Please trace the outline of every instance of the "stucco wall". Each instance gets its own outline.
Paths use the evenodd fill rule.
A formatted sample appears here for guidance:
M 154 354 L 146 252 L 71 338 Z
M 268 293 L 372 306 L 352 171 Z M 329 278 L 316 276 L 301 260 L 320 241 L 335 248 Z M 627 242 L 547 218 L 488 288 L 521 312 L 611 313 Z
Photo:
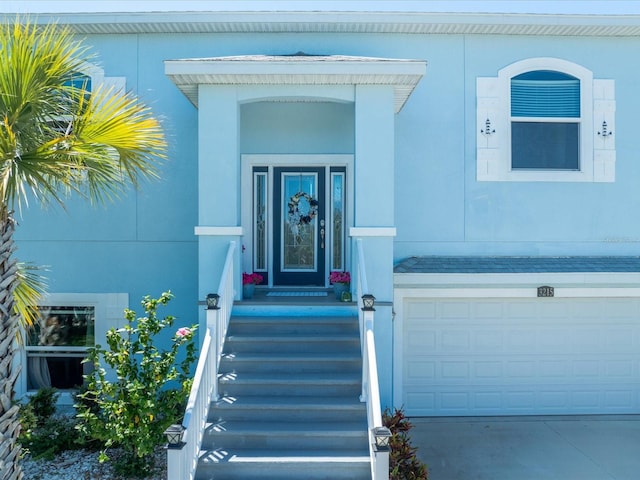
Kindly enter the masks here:
M 142 185 L 142 189 L 104 208 L 91 208 L 73 200 L 67 213 L 55 210 L 42 211 L 34 203 L 24 212 L 17 234 L 20 258 L 49 266 L 49 289 L 58 292 L 128 292 L 135 307 L 140 296 L 170 289 L 175 293 L 174 310 L 181 317 L 196 316 L 198 243 L 192 229 L 198 224 L 197 163 L 198 142 L 197 111 L 164 74 L 164 59 L 251 54 L 287 54 L 303 51 L 310 54 L 336 54 L 421 59 L 428 61 L 427 73 L 395 120 L 395 260 L 412 255 L 455 254 L 473 255 L 502 254 L 533 255 L 637 255 L 640 227 L 636 217 L 640 206 L 640 167 L 636 161 L 638 136 L 633 130 L 640 101 L 636 91 L 640 73 L 630 66 L 640 45 L 640 39 L 618 38 L 360 34 L 234 34 L 214 34 L 87 36 L 106 75 L 127 77 L 127 86 L 149 103 L 164 123 L 170 146 L 169 160 L 161 167 L 161 181 Z M 500 68 L 526 57 L 558 56 L 592 70 L 595 78 L 610 78 L 616 81 L 616 181 L 612 183 L 516 183 L 476 182 L 476 143 L 475 87 L 478 76 L 495 76 Z M 354 149 L 353 104 L 298 103 L 294 104 L 252 104 L 241 107 L 241 153 L 352 153 Z M 213 189 L 217 179 L 209 179 Z

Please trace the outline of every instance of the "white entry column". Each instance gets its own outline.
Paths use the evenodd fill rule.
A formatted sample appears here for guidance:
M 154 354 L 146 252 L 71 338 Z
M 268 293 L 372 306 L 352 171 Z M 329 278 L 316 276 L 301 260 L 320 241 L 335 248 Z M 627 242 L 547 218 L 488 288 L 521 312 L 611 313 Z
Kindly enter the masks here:
M 393 238 L 395 234 L 394 213 L 394 126 L 395 118 L 393 86 L 379 85 L 357 85 L 355 99 L 355 121 L 354 226 L 350 232 L 352 239 L 362 238 L 365 253 L 369 292 L 376 297 L 374 332 L 375 336 L 381 401 L 383 407 L 392 405 L 392 364 L 393 346 L 392 337 L 393 263 Z
M 198 210 L 198 226 L 196 230 L 199 240 L 199 298 L 204 299 L 208 293 L 215 292 L 224 264 L 227 249 L 231 240 L 236 240 L 236 272 L 240 272 L 239 257 L 238 251 L 241 247 L 242 230 L 240 220 L 239 107 L 237 97 L 237 87 L 229 85 L 200 85 L 198 89 L 198 189 L 199 193 Z M 241 278 L 236 278 L 236 291 L 241 292 Z

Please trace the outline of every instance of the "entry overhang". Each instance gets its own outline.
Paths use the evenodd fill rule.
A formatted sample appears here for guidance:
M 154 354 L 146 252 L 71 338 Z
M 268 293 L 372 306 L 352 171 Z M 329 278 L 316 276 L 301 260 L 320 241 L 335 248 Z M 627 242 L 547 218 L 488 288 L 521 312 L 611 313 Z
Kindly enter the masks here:
M 384 85 L 393 86 L 395 113 L 400 111 L 426 71 L 426 61 L 420 60 L 396 59 L 344 56 L 335 55 L 325 56 L 297 54 L 277 56 L 261 55 L 165 60 L 165 73 L 195 106 L 198 107 L 198 85 L 292 86 L 296 85 L 317 86 L 327 86 Z

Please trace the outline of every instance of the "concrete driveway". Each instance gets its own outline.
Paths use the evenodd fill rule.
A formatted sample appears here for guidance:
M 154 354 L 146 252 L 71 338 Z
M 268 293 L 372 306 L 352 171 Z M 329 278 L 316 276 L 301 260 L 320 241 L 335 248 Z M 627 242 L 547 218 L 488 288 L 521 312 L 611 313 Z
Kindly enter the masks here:
M 412 444 L 419 448 L 418 457 L 428 465 L 429 480 L 636 480 L 640 478 L 640 415 L 617 415 L 611 416 L 488 417 L 458 418 L 410 418 L 413 427 L 410 431 Z

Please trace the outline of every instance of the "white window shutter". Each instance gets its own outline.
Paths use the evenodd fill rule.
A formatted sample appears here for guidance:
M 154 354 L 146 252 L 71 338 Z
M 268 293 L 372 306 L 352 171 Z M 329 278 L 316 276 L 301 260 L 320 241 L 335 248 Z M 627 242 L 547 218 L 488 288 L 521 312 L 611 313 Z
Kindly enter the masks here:
M 476 113 L 477 117 L 476 125 L 477 147 L 476 159 L 477 163 L 477 181 L 491 181 L 500 179 L 500 150 L 499 135 L 505 132 L 499 132 L 496 126 L 503 122 L 499 122 L 500 108 L 499 87 L 497 78 L 487 78 L 479 77 L 477 81 L 477 89 L 476 93 L 477 103 Z
M 616 159 L 615 144 L 615 137 L 616 133 L 615 126 L 615 85 L 614 80 L 602 80 L 598 79 L 593 81 L 593 93 L 594 97 L 593 116 L 594 172 L 594 181 L 599 182 L 615 182 L 615 163 Z

